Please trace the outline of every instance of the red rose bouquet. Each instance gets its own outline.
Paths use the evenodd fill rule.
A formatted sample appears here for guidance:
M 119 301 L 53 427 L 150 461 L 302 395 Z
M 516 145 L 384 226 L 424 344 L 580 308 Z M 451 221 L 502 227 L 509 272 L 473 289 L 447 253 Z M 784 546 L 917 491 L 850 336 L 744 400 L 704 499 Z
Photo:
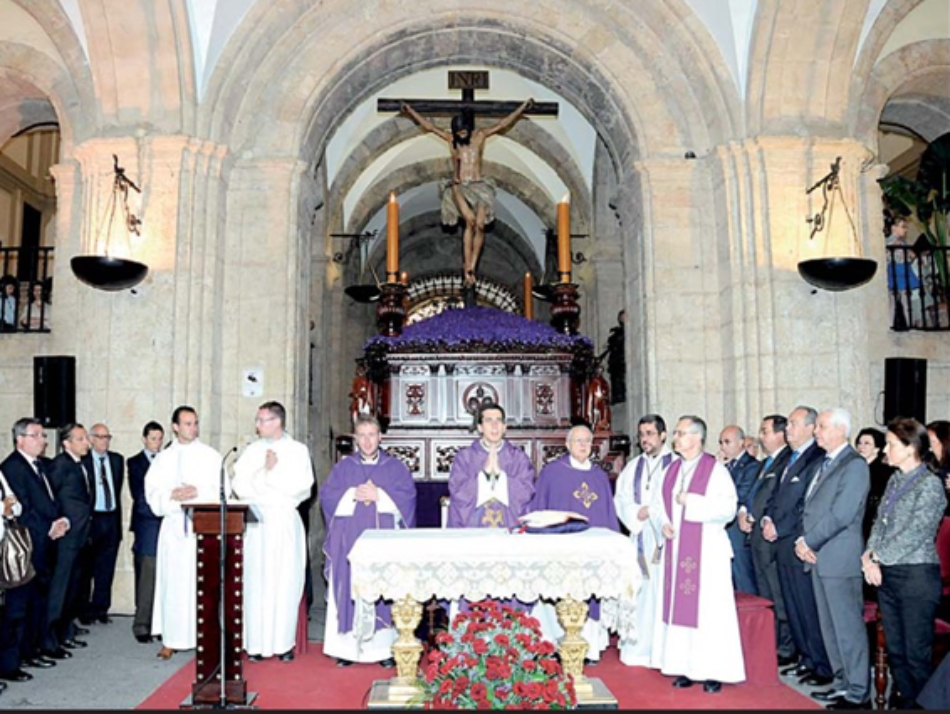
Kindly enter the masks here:
M 576 707 L 576 695 L 572 677 L 563 672 L 552 643 L 542 639 L 538 621 L 525 613 L 492 600 L 472 604 L 469 612 L 459 613 L 451 624 L 450 631 L 437 634 L 437 648 L 430 651 L 421 665 L 422 702 L 426 708 L 481 709 L 570 709 Z

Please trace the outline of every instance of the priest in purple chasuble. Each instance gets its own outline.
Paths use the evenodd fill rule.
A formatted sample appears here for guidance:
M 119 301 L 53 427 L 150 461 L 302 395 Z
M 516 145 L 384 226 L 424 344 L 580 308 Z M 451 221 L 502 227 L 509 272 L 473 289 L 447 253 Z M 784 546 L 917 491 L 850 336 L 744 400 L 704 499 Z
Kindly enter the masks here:
M 587 426 L 577 425 L 569 431 L 566 440 L 568 453 L 544 466 L 537 479 L 535 493 L 529 511 L 554 510 L 575 512 L 588 517 L 588 526 L 605 528 L 619 532 L 619 524 L 615 510 L 609 478 L 602 468 L 590 460 L 593 443 L 593 434 Z M 596 663 L 609 643 L 609 631 L 600 621 L 600 603 L 595 597 L 588 600 L 588 617 L 580 634 L 588 643 L 587 660 Z M 543 637 L 555 643 L 564 635 L 563 630 L 557 620 L 554 606 L 546 601 L 538 601 L 531 612 L 540 621 Z
M 456 453 L 448 482 L 450 500 L 447 521 L 449 528 L 516 527 L 518 518 L 526 513 L 534 492 L 534 467 L 522 449 L 504 440 L 506 428 L 504 409 L 496 404 L 487 404 L 480 409 L 477 416 L 477 426 L 481 438 Z
M 704 681 L 704 689 L 712 694 L 720 691 L 723 682 L 734 683 L 745 680 L 745 672 L 731 572 L 732 547 L 725 529 L 737 512 L 737 496 L 734 483 L 727 469 L 710 454 L 704 452 L 706 425 L 699 417 L 687 416 L 680 419 L 674 432 L 674 449 L 681 457 L 666 470 L 661 488 L 656 491 L 650 510 L 651 518 L 664 540 L 660 577 L 660 597 L 650 665 L 675 678 L 673 687 L 689 687 L 696 681 Z
M 375 632 L 370 638 L 359 640 L 354 630 L 355 604 L 351 597 L 349 553 L 358 537 L 367 529 L 413 528 L 415 524 L 416 485 L 406 466 L 380 449 L 380 428 L 376 418 L 361 414 L 356 420 L 355 433 L 357 453 L 347 456 L 335 465 L 320 492 L 320 500 L 327 529 L 324 545 L 325 561 L 324 573 L 328 582 L 324 653 L 337 659 L 338 666 L 346 666 L 354 662 L 380 662 L 390 667 L 392 655 L 391 648 L 397 634 L 391 623 L 390 606 L 381 601 L 376 604 Z

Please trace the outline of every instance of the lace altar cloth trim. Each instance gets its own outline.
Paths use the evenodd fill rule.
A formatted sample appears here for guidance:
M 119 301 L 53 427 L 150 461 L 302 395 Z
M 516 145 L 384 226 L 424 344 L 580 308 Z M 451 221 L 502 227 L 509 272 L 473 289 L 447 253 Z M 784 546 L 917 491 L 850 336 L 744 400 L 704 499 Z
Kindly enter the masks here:
M 428 529 L 367 531 L 357 541 L 350 553 L 352 591 L 357 607 L 356 631 L 372 633 L 373 605 L 379 598 L 398 600 L 408 596 L 419 602 L 425 602 L 434 597 L 451 600 L 466 598 L 472 601 L 488 598 L 516 598 L 524 602 L 533 602 L 541 598 L 553 600 L 569 597 L 580 600 L 596 597 L 601 599 L 601 621 L 625 640 L 634 639 L 636 596 L 640 583 L 635 545 L 627 538 L 606 528 L 592 528 L 575 534 L 528 534 L 510 533 L 503 529 Z

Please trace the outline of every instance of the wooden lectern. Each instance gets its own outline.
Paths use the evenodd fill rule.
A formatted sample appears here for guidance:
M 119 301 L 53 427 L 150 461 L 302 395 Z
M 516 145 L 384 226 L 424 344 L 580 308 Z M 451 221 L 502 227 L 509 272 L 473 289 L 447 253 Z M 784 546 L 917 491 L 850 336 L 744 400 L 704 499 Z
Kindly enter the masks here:
M 197 539 L 197 637 L 196 676 L 191 696 L 181 703 L 181 708 L 217 708 L 222 704 L 221 667 L 224 673 L 224 702 L 229 709 L 249 706 L 256 695 L 248 692 L 243 673 L 243 568 L 244 532 L 249 509 L 248 504 L 227 503 L 222 537 L 220 510 L 217 503 L 185 504 L 191 513 L 193 526 Z M 220 567 L 220 546 L 223 538 L 226 545 L 224 579 L 223 617 L 219 617 L 221 576 Z M 222 656 L 222 622 L 224 651 Z

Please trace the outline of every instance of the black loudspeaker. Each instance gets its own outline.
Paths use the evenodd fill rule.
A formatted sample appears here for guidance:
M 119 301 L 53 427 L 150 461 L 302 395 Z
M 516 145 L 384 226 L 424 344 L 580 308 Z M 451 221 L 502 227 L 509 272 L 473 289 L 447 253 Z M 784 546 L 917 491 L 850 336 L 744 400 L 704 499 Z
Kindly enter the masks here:
M 884 422 L 888 423 L 895 417 L 912 417 L 924 425 L 926 422 L 927 359 L 905 358 L 885 358 L 885 369 Z
M 34 356 L 34 416 L 47 428 L 58 428 L 75 421 L 75 373 L 76 359 L 72 356 Z

